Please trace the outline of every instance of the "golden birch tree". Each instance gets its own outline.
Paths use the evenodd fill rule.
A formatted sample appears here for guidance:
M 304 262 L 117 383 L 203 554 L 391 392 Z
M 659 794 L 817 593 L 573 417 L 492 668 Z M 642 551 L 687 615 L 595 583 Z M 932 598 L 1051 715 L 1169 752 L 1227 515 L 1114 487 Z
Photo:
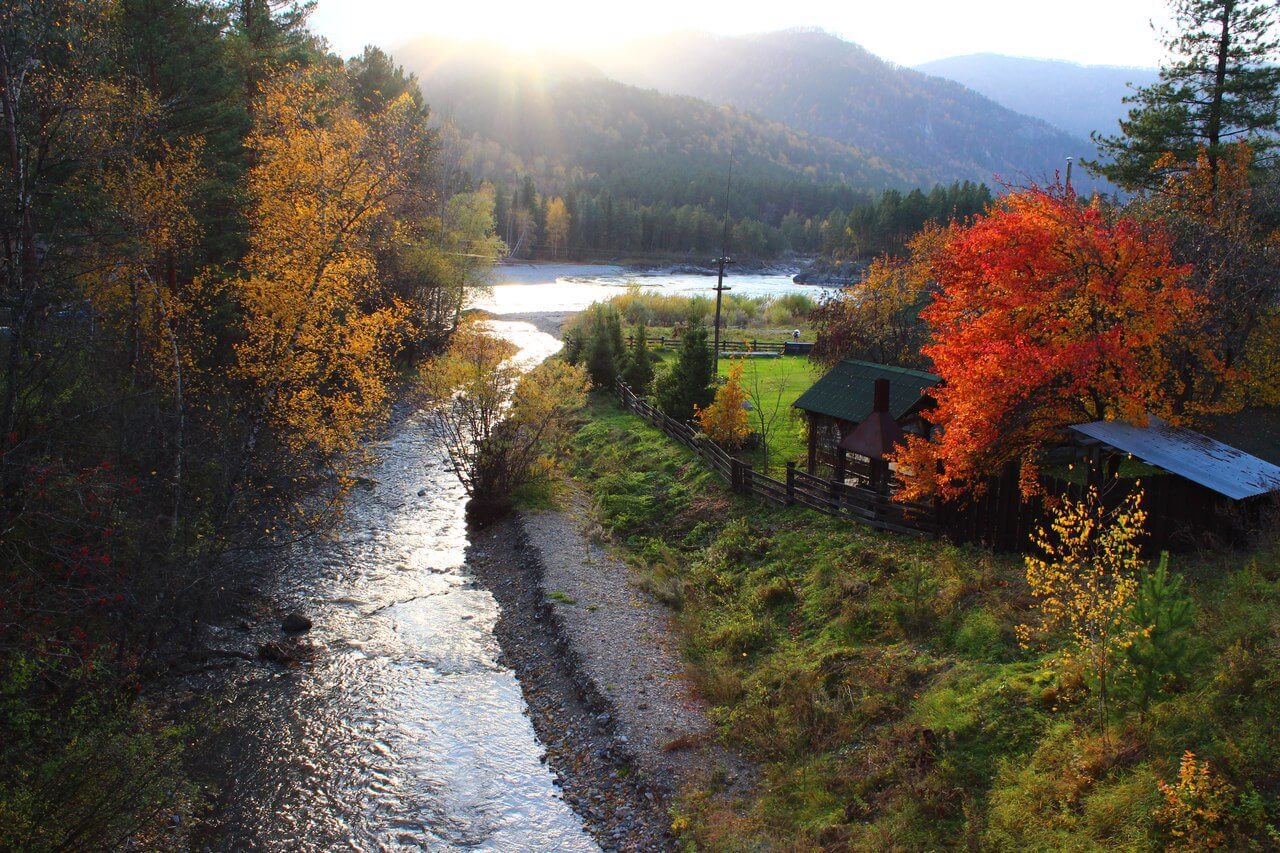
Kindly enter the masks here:
M 263 94 L 248 143 L 256 159 L 247 184 L 252 199 L 250 247 L 244 262 L 245 276 L 232 284 L 245 312 L 246 338 L 237 349 L 240 373 L 259 389 L 262 414 L 292 451 L 309 449 L 328 456 L 351 449 L 383 409 L 390 392 L 391 358 L 399 343 L 408 308 L 380 285 L 367 236 L 393 196 L 400 192 L 418 141 L 397 134 L 397 129 L 410 126 L 411 101 L 404 95 L 367 123 L 358 118 L 350 106 L 329 96 L 317 74 L 307 74 L 270 81 Z
M 1122 662 L 1122 651 L 1132 642 L 1134 629 L 1126 618 L 1138 587 L 1138 576 L 1143 564 L 1139 544 L 1147 514 L 1141 508 L 1141 491 L 1134 491 L 1113 511 L 1108 511 L 1096 487 L 1081 500 L 1063 500 L 1048 525 L 1037 530 L 1031 539 L 1039 553 L 1025 557 L 1026 579 L 1037 604 L 1038 622 L 1018 626 L 1019 639 L 1025 644 L 1035 639 L 1065 632 L 1068 644 L 1061 655 L 1064 662 L 1077 661 L 1096 682 L 1098 723 L 1105 742 L 1107 706 L 1113 673 Z

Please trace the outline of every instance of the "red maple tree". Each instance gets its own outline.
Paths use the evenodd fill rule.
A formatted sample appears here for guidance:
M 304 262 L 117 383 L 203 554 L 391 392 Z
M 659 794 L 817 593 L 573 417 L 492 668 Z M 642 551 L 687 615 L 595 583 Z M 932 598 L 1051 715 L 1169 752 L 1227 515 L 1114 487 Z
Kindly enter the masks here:
M 1023 460 L 1023 493 L 1035 492 L 1038 482 L 1034 461 L 1068 424 L 1103 419 L 1143 420 L 1148 413 L 1177 420 L 1179 395 L 1170 362 L 1180 331 L 1192 325 L 1202 308 L 1202 299 L 1189 284 L 1190 267 L 1173 262 L 1170 241 L 1160 226 L 1113 213 L 1098 202 L 1082 204 L 1070 189 L 1059 186 L 1012 192 L 989 214 L 950 228 L 941 251 L 932 258 L 939 292 L 922 314 L 930 329 L 931 341 L 923 350 L 943 380 L 931 420 L 939 427 L 931 441 L 912 436 L 896 459 L 909 473 L 903 498 L 962 495 L 1009 460 Z

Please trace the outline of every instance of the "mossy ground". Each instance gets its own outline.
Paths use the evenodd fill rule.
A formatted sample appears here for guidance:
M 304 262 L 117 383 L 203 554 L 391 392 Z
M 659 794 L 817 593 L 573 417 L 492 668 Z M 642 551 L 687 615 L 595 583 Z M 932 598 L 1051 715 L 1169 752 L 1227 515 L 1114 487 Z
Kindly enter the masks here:
M 763 507 L 732 496 L 691 454 L 600 395 L 576 438 L 570 469 L 596 499 L 600 523 L 651 590 L 678 610 L 687 659 L 724 741 L 761 765 L 762 781 L 753 800 L 729 811 L 702 792 L 690 792 L 676 817 L 687 843 L 700 849 L 1157 849 L 1172 838 L 1155 816 L 1163 798 L 1156 782 L 1173 780 L 1185 749 L 1207 759 L 1234 788 L 1232 807 L 1220 820 L 1230 842 L 1272 850 L 1280 840 L 1280 731 L 1280 551 L 1174 558 L 1196 600 L 1201 659 L 1170 695 L 1142 716 L 1132 704 L 1118 703 L 1103 741 L 1088 688 L 1079 674 L 1052 665 L 1052 650 L 1021 649 L 1013 631 L 1030 613 L 1021 560 L 927 540 L 882 534 L 805 510 Z

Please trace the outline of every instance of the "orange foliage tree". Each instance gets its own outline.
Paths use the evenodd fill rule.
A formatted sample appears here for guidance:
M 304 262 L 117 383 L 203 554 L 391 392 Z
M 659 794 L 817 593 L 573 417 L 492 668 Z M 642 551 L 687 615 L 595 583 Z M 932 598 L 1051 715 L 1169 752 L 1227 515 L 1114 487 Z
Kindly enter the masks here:
M 847 358 L 867 359 L 883 363 L 914 367 L 927 367 L 920 352 L 927 333 L 920 312 L 936 287 L 932 269 L 934 258 L 945 242 L 947 230 L 932 224 L 926 226 L 910 241 L 906 258 L 882 256 L 871 263 L 863 280 L 841 290 L 836 297 L 823 302 L 813 316 L 818 336 L 812 358 L 823 365 L 832 366 Z
M 1148 413 L 1177 420 L 1179 389 L 1173 386 L 1169 362 L 1181 331 L 1196 321 L 1204 300 L 1187 282 L 1191 268 L 1174 262 L 1168 237 L 1157 225 L 1112 213 L 1098 203 L 1081 204 L 1069 189 L 1055 187 L 1010 193 L 1000 206 L 966 226 L 952 226 L 931 265 L 939 291 L 922 313 L 933 339 L 924 349 L 944 383 L 934 392 L 938 405 L 931 418 L 940 429 L 931 440 L 911 436 L 896 460 L 909 474 L 903 497 L 958 496 L 1009 460 L 1023 460 L 1023 492 L 1036 491 L 1035 458 L 1068 424 L 1104 419 L 1141 420 Z
M 704 432 L 716 442 L 730 448 L 740 447 L 750 433 L 750 427 L 747 406 L 747 397 L 742 384 L 743 362 L 739 361 L 730 366 L 725 383 L 716 391 L 714 400 L 710 406 L 695 411 L 695 418 Z
M 1277 199 L 1274 192 L 1253 182 L 1254 152 L 1246 142 L 1227 144 L 1215 159 L 1202 147 L 1194 163 L 1178 163 L 1168 154 L 1156 164 L 1170 175 L 1156 193 L 1133 204 L 1136 215 L 1161 220 L 1172 236 L 1175 258 L 1194 259 L 1196 267 L 1190 284 L 1204 296 L 1208 306 L 1176 364 L 1189 405 L 1200 411 L 1233 411 L 1245 406 L 1271 406 L 1280 403 L 1280 278 L 1280 231 L 1275 228 Z

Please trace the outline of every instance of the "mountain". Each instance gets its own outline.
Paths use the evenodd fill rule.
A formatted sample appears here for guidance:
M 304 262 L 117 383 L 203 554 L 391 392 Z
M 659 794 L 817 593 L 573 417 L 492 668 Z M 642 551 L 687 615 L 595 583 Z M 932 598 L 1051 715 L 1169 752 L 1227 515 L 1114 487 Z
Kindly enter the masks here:
M 1126 115 L 1129 108 L 1122 99 L 1133 91 L 1128 85 L 1145 86 L 1157 81 L 1158 71 L 1152 68 L 1083 65 L 1062 61 L 1019 58 L 987 53 L 941 59 L 917 66 L 918 71 L 957 82 L 1012 110 L 1039 118 L 1085 139 L 1094 130 L 1107 134 L 1117 133 L 1117 121 Z
M 642 39 L 618 48 L 585 55 L 604 73 L 623 82 L 736 107 L 810 133 L 857 146 L 898 169 L 922 171 L 929 182 L 970 179 L 990 182 L 995 174 L 1009 180 L 1043 179 L 1062 167 L 1067 156 L 1092 156 L 1091 144 L 1042 120 L 1020 114 L 955 82 L 888 63 L 859 46 L 822 31 L 792 30 L 745 36 L 719 36 L 703 33 L 687 33 Z
M 568 182 L 592 177 L 618 194 L 643 200 L 660 198 L 673 203 L 699 204 L 723 194 L 731 148 L 734 161 L 734 182 L 740 191 L 838 185 L 860 189 L 909 188 L 926 181 L 925 171 L 904 163 L 890 163 L 859 147 L 790 128 L 781 123 L 694 98 L 666 94 L 613 81 L 592 65 L 565 57 L 517 54 L 492 45 L 461 45 L 434 39 L 420 39 L 396 51 L 396 59 L 417 75 L 434 114 L 450 119 L 470 140 L 473 168 L 483 177 L 500 180 L 534 173 L 540 190 L 559 193 Z

